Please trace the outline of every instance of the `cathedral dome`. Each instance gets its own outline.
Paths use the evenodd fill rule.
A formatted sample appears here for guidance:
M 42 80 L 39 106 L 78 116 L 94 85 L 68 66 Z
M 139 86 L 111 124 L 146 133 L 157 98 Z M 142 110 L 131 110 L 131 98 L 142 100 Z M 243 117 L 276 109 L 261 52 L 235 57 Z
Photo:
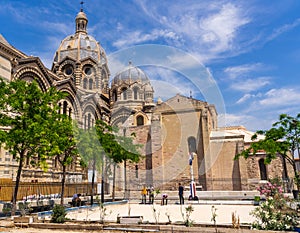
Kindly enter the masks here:
M 143 84 L 150 83 L 150 81 L 148 77 L 145 72 L 140 69 L 140 68 L 133 66 L 131 62 L 130 62 L 128 67 L 116 74 L 112 81 L 112 85 L 119 85 L 125 83 L 129 85 L 131 85 L 135 83 Z
M 76 30 L 75 34 L 67 36 L 66 38 L 62 40 L 60 45 L 57 51 L 54 58 L 54 62 L 58 63 L 66 57 L 72 58 L 76 61 L 81 61 L 86 58 L 90 57 L 96 61 L 102 64 L 107 63 L 106 55 L 104 49 L 100 45 L 95 39 L 95 38 L 90 35 L 88 35 L 87 30 L 87 26 L 88 20 L 86 15 L 82 10 L 77 15 L 75 20 L 76 22 Z

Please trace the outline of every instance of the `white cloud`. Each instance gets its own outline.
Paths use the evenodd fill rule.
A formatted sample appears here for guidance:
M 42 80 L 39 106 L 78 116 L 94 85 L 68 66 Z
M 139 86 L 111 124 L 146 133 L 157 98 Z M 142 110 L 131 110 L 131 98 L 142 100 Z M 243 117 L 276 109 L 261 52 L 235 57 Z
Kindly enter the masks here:
M 275 29 L 272 33 L 272 34 L 267 37 L 266 40 L 267 41 L 268 41 L 272 40 L 276 38 L 282 34 L 286 32 L 291 30 L 299 25 L 300 25 L 300 18 L 297 19 L 293 22 L 290 24 L 286 24 L 280 27 Z
M 261 70 L 267 68 L 261 63 L 255 63 L 251 64 L 244 64 L 244 65 L 228 67 L 224 69 L 224 73 L 230 78 L 228 79 L 237 79 L 237 78 L 245 76 L 249 74 L 250 73 L 254 72 L 261 71 Z
M 295 105 L 299 107 L 300 91 L 293 88 L 282 88 L 280 89 L 272 89 L 265 94 L 264 99 L 260 100 L 258 103 L 263 107 L 273 107 L 284 106 Z
M 257 78 L 241 80 L 237 81 L 230 85 L 230 87 L 231 89 L 240 91 L 249 92 L 257 90 L 270 84 L 270 77 L 261 77 Z
M 246 94 L 235 103 L 239 104 L 243 103 L 249 99 L 250 99 L 255 95 L 248 94 Z
M 232 53 L 235 47 L 240 48 L 236 43 L 242 27 L 251 21 L 247 14 L 248 12 L 242 4 L 243 3 L 234 4 L 228 1 L 212 1 L 208 2 L 198 1 L 192 1 L 188 3 L 179 1 L 173 4 L 159 1 L 154 1 L 150 3 L 145 1 L 135 1 L 144 12 L 154 30 L 162 30 L 172 34 L 171 45 L 167 40 L 167 44 L 182 48 L 193 53 L 204 62 L 208 61 L 224 55 L 223 53 Z M 136 40 L 136 35 L 130 35 L 117 41 L 116 46 L 132 44 L 132 41 L 143 41 L 140 39 Z M 152 33 L 139 33 L 138 38 L 148 39 L 149 34 L 153 38 L 149 41 L 154 41 L 157 37 Z
M 255 131 L 259 129 L 269 129 L 274 122 L 278 121 L 278 116 L 283 113 L 286 113 L 290 115 L 296 115 L 299 111 L 300 87 L 289 88 L 285 87 L 287 88 L 272 89 L 264 94 L 260 93 L 253 95 L 247 94 L 242 97 L 238 102 L 244 104 L 239 106 L 239 108 L 234 111 L 231 111 L 232 114 L 226 119 L 226 125 L 246 125 L 249 130 Z
M 203 31 L 202 39 L 204 43 L 210 44 L 211 46 L 210 50 L 218 53 L 226 51 L 231 49 L 231 44 L 233 40 L 237 34 L 237 30 L 241 27 L 249 22 L 249 19 L 243 17 L 241 13 L 239 8 L 229 2 L 221 7 L 220 11 L 215 14 L 211 15 L 204 19 L 200 20 L 200 26 Z
M 242 126 L 247 125 L 247 122 L 250 122 L 248 121 L 253 120 L 253 117 L 249 115 L 237 114 L 233 114 L 225 113 L 227 114 L 222 114 L 218 115 L 219 127 L 232 126 Z M 222 124 L 219 123 L 222 122 Z
M 223 123 L 218 125 L 220 126 L 218 127 L 231 126 L 246 126 L 247 130 L 254 132 L 258 130 L 265 130 L 270 128 L 275 121 L 277 121 L 278 116 L 280 113 L 277 115 L 278 114 L 273 112 L 269 112 L 267 113 L 263 112 L 253 115 L 244 112 L 240 112 L 238 113 L 234 113 L 223 115 L 222 114 L 218 116 L 218 121 Z
M 172 64 L 172 67 L 177 67 L 178 70 L 186 69 L 203 67 L 204 68 L 203 64 L 198 61 L 196 57 L 188 53 L 185 53 L 183 56 L 183 53 L 175 53 L 169 56 L 168 57 L 169 62 Z
M 177 35 L 173 32 L 168 30 L 158 29 L 154 29 L 149 33 L 145 33 L 145 34 L 141 31 L 135 30 L 137 31 L 130 31 L 128 32 L 123 36 L 119 39 L 113 43 L 113 46 L 120 48 L 129 46 L 142 43 L 154 41 L 158 39 L 168 39 L 174 41 L 176 41 L 180 39 L 178 35 Z

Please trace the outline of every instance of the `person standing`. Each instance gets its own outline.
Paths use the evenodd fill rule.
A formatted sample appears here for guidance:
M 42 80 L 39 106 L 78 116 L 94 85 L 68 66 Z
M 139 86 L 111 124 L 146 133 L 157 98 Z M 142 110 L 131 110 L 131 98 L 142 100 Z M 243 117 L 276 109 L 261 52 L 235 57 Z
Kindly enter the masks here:
M 141 192 L 142 196 L 142 204 L 146 204 L 146 200 L 147 190 L 145 186 L 144 185 Z
M 153 204 L 154 200 L 154 188 L 152 185 L 149 191 L 149 203 L 152 204 Z
M 184 189 L 182 185 L 180 184 L 182 183 L 179 183 L 178 192 L 179 195 L 180 205 L 183 205 L 184 203 L 184 199 L 183 195 Z

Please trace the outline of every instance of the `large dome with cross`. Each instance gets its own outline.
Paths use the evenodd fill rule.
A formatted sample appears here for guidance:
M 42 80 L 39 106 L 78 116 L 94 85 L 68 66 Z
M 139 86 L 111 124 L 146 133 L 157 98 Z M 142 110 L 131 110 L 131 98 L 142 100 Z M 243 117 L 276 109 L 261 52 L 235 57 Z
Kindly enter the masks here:
M 99 62 L 102 64 L 108 63 L 104 49 L 100 45 L 100 43 L 95 40 L 95 38 L 87 33 L 87 26 L 88 20 L 86 14 L 81 10 L 77 15 L 75 20 L 76 30 L 75 34 L 67 36 L 66 38 L 62 40 L 58 49 L 55 54 L 54 62 L 58 63 L 67 57 L 75 59 L 76 61 L 80 61 L 86 58 L 91 58 L 95 60 L 95 62 Z

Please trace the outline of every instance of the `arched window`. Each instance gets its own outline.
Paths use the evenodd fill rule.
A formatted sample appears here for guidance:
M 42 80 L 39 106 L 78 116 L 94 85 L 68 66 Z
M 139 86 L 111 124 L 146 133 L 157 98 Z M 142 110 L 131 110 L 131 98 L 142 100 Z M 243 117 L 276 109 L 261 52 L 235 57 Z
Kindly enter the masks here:
M 137 126 L 145 125 L 144 124 L 144 117 L 142 116 L 138 116 L 136 120 L 137 120 Z
M 91 127 L 91 114 L 89 112 L 88 117 L 88 124 L 87 129 L 90 129 Z
M 63 104 L 63 114 L 65 114 L 66 116 L 67 112 L 67 101 L 64 101 Z
M 83 88 L 86 89 L 87 89 L 87 78 L 84 78 L 83 81 Z
M 267 180 L 267 171 L 266 166 L 264 162 L 264 159 L 263 158 L 259 160 L 259 164 L 260 176 L 261 180 Z
M 138 165 L 135 165 L 135 177 L 138 178 Z
M 72 114 L 72 109 L 70 107 L 69 109 L 69 114 L 68 115 L 70 119 Z
M 113 101 L 117 101 L 117 91 L 115 90 L 113 90 L 112 97 Z
M 134 87 L 133 91 L 134 99 L 135 100 L 139 99 L 138 98 L 138 87 Z
M 196 153 L 197 151 L 196 145 L 196 141 L 195 137 L 189 137 L 188 140 L 188 145 L 189 153 L 194 152 Z
M 123 100 L 127 100 L 127 89 L 125 88 L 122 89 L 122 94 Z
M 89 89 L 92 90 L 93 88 L 93 79 L 89 79 Z

